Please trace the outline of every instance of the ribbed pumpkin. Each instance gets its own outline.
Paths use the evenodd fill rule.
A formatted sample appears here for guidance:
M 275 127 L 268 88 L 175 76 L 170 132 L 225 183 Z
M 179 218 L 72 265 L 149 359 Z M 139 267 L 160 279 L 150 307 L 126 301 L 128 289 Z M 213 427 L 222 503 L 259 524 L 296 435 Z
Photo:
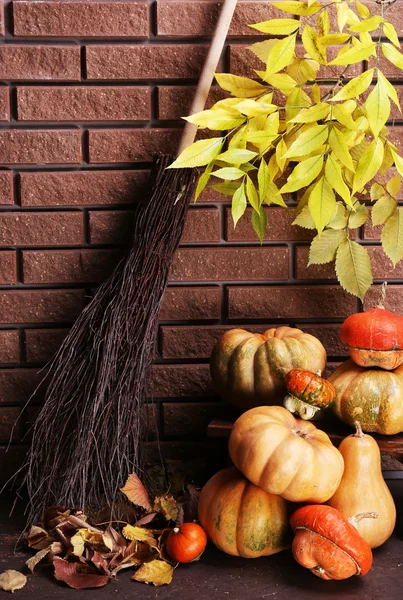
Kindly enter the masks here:
M 232 467 L 220 471 L 211 478 L 204 487 L 201 493 L 198 508 L 199 520 L 211 541 L 221 550 L 228 554 L 248 558 L 253 558 L 272 555 L 290 547 L 292 538 L 289 523 L 289 504 L 283 498 L 267 493 L 248 481 L 236 468 Z
M 284 400 L 284 405 L 290 412 L 298 414 L 299 417 L 306 420 L 312 419 L 319 410 L 327 408 L 333 403 L 336 393 L 333 384 L 320 376 L 320 372 L 315 374 L 305 369 L 293 369 L 285 376 L 285 382 L 288 394 Z
M 263 405 L 281 404 L 285 393 L 284 377 L 292 369 L 298 367 L 315 372 L 319 370 L 323 371 L 326 364 L 326 352 L 322 344 L 317 338 L 298 329 L 284 326 L 270 329 L 262 334 L 254 334 L 241 329 L 234 329 L 227 332 L 219 339 L 212 353 L 210 365 L 212 379 L 218 392 L 225 399 L 242 410 Z
M 387 435 L 393 435 L 403 431 L 403 365 L 392 371 L 377 369 L 367 369 L 357 366 L 351 359 L 344 363 L 333 373 L 329 379 L 336 388 L 336 398 L 332 408 L 336 415 L 344 422 L 354 427 L 354 421 L 359 421 L 364 432 L 374 432 Z

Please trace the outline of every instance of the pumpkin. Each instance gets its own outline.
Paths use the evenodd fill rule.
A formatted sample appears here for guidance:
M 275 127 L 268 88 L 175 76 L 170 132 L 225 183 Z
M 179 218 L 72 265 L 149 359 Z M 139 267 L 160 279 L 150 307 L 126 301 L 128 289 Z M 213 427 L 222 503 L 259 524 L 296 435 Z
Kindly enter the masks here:
M 205 549 L 207 542 L 207 536 L 203 528 L 196 523 L 189 522 L 177 526 L 171 531 L 166 540 L 165 547 L 170 557 L 178 563 L 188 563 L 199 559 Z
M 284 405 L 290 412 L 295 413 L 303 419 L 308 420 L 314 417 L 318 410 L 329 407 L 333 403 L 336 393 L 333 384 L 319 376 L 321 372 L 315 374 L 310 371 L 303 369 L 292 369 L 285 377 L 285 383 L 288 393 L 284 401 Z
M 254 334 L 242 329 L 234 329 L 227 332 L 219 339 L 213 350 L 210 364 L 211 376 L 217 390 L 222 397 L 243 411 L 260 405 L 280 404 L 285 392 L 284 376 L 295 366 L 313 371 L 324 370 L 326 363 L 326 352 L 320 341 L 312 335 L 304 333 L 300 329 L 285 327 L 271 328 L 262 334 Z
M 358 531 L 372 549 L 384 543 L 391 535 L 394 529 L 396 521 L 396 508 L 391 494 L 382 476 L 380 451 L 377 443 L 371 436 L 363 434 L 360 424 L 356 421 L 356 433 L 349 436 L 341 442 L 339 449 L 344 459 L 345 469 L 341 482 L 336 492 L 328 502 L 329 505 L 337 509 L 347 518 L 351 518 L 360 513 L 372 511 L 378 514 L 378 518 L 361 520 L 356 526 Z
M 291 546 L 291 531 L 288 520 L 290 514 L 288 504 L 283 498 L 267 493 L 250 482 L 235 468 L 231 467 L 220 471 L 209 480 L 202 490 L 199 501 L 198 510 L 199 520 L 211 541 L 221 550 L 231 555 L 252 558 L 273 555 Z
M 380 305 L 368 311 L 351 315 L 343 324 L 340 331 L 340 339 L 349 349 L 350 356 L 357 365 L 364 367 L 380 367 L 387 370 L 394 370 L 403 363 L 403 317 L 387 310 Z
M 298 563 L 307 568 L 315 575 L 326 580 L 340 580 L 348 578 L 354 575 L 365 575 L 371 568 L 373 559 L 371 549 L 352 524 L 338 511 L 333 507 L 322 505 L 309 505 L 298 509 L 292 516 L 290 522 L 295 535 L 292 546 L 293 556 Z
M 354 422 L 358 420 L 365 432 L 374 432 L 387 435 L 393 435 L 403 431 L 403 365 L 392 371 L 377 369 L 365 369 L 356 365 L 351 359 L 344 363 L 333 373 L 329 379 L 336 388 L 336 397 L 332 409 L 341 420 L 354 427 Z
M 341 480 L 344 467 L 343 459 L 340 453 L 333 445 L 326 433 L 316 428 L 310 421 L 297 420 L 285 407 L 256 407 L 241 415 L 234 424 L 229 441 L 229 451 L 232 461 L 245 477 L 268 493 L 280 495 L 289 501 L 298 502 L 325 502 L 334 494 Z

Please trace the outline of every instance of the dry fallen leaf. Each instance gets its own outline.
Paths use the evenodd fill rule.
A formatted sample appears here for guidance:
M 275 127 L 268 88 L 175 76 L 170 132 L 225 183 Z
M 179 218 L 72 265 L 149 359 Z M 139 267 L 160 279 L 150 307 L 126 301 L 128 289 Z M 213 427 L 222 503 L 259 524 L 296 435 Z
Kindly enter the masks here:
M 156 586 L 159 586 L 171 583 L 174 570 L 172 566 L 164 561 L 158 560 L 153 560 L 153 561 L 145 563 L 141 566 L 132 578 L 132 579 L 140 582 L 151 583 Z
M 80 589 L 102 587 L 109 581 L 109 576 L 99 573 L 96 568 L 84 563 L 78 562 L 68 562 L 62 558 L 56 557 L 54 560 L 55 578 L 66 583 L 66 584 L 75 589 Z
M 54 537 L 50 536 L 46 530 L 38 526 L 34 525 L 29 531 L 27 540 L 28 542 L 28 546 L 34 549 L 40 550 L 47 547 L 54 541 Z
M 121 536 L 119 532 L 114 529 L 111 525 L 109 525 L 103 535 L 103 539 L 105 546 L 111 549 L 111 552 L 118 552 L 127 547 L 126 540 Z
M 27 583 L 27 579 L 25 575 L 18 571 L 12 570 L 5 570 L 0 576 L 0 589 L 7 591 L 13 592 L 24 587 Z
M 109 575 L 108 564 L 107 560 L 102 556 L 99 552 L 95 551 L 91 559 L 91 561 L 97 569 L 106 575 Z
M 154 510 L 161 512 L 168 521 L 171 520 L 177 523 L 183 523 L 183 509 L 181 505 L 177 502 L 173 496 L 161 496 L 154 499 Z
M 59 542 L 54 542 L 47 547 L 38 551 L 36 554 L 26 561 L 26 565 L 33 574 L 35 568 L 40 561 L 44 558 L 51 552 L 54 556 L 63 552 L 63 545 Z
M 127 539 L 131 540 L 131 541 L 135 540 L 145 542 L 149 544 L 150 546 L 155 547 L 157 546 L 156 540 L 152 535 L 149 530 L 134 526 L 130 525 L 126 525 L 122 531 L 123 536 Z
M 76 534 L 71 537 L 70 541 L 71 547 L 72 545 L 71 553 L 75 556 L 80 556 L 83 554 L 85 547 L 85 541 L 83 537 L 80 533 L 81 532 L 77 532 Z
M 136 474 L 133 473 L 129 475 L 124 487 L 120 490 L 125 494 L 129 501 L 134 504 L 143 508 L 149 512 L 152 510 L 148 493 L 142 482 Z
M 156 516 L 159 513 L 153 512 L 146 515 L 137 521 L 136 522 L 135 524 L 136 526 L 145 525 L 153 521 Z
M 79 529 L 75 535 L 71 537 L 70 542 L 73 548 L 72 554 L 76 556 L 80 556 L 83 554 L 86 542 L 90 544 L 93 548 L 97 548 L 103 551 L 112 551 L 113 545 L 113 540 L 109 537 L 104 535 L 103 531 L 98 531 L 91 528 L 86 528 L 84 529 Z

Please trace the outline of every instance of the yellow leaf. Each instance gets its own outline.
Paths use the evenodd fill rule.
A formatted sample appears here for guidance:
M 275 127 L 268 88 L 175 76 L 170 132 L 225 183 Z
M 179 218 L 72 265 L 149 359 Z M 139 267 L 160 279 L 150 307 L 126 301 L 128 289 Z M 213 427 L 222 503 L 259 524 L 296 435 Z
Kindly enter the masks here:
M 395 212 L 397 205 L 396 200 L 389 196 L 383 196 L 377 201 L 372 209 L 371 213 L 371 217 L 373 226 L 377 226 L 385 223 Z
M 325 143 L 328 137 L 328 125 L 312 125 L 297 137 L 295 141 L 291 145 L 284 157 L 289 158 L 307 155 L 319 148 Z
M 284 73 L 277 73 L 265 78 L 265 81 L 270 85 L 282 91 L 292 90 L 298 83 L 288 75 Z
M 317 13 L 322 7 L 322 4 L 318 2 L 315 2 L 309 6 L 307 2 L 296 0 L 292 0 L 288 1 L 274 2 L 269 3 L 276 8 L 284 12 L 291 14 L 302 16 L 310 16 Z
M 388 43 L 382 43 L 382 49 L 383 53 L 387 60 L 400 69 L 403 69 L 403 56 L 392 44 Z
M 323 165 L 323 154 L 318 156 L 314 156 L 300 162 L 293 170 L 288 178 L 286 183 L 280 190 L 281 193 L 291 192 L 296 191 L 307 186 L 318 176 L 322 169 Z
M 325 170 L 325 176 L 328 182 L 345 202 L 349 207 L 353 207 L 350 190 L 346 184 L 343 179 L 341 168 L 337 162 L 333 154 L 329 154 L 327 158 Z
M 238 130 L 232 137 L 230 140 L 228 145 L 230 149 L 236 148 L 245 149 L 247 144 L 246 137 L 248 127 L 249 126 L 245 125 L 238 129 Z
M 249 161 L 257 156 L 257 153 L 246 149 L 241 149 L 233 148 L 235 149 L 230 149 L 216 157 L 216 160 L 220 160 L 234 165 L 244 163 Z
M 321 233 L 332 217 L 336 204 L 335 196 L 331 186 L 323 176 L 318 181 L 312 191 L 309 198 L 308 207 L 314 221 L 319 234 Z
M 233 167 L 225 167 L 212 172 L 212 176 L 228 181 L 236 180 L 244 176 L 246 174 L 241 169 Z
M 285 202 L 284 201 L 282 196 L 276 185 L 272 182 L 270 184 L 268 195 L 266 198 L 266 204 L 270 205 L 272 203 L 276 205 L 280 206 L 284 208 L 288 208 Z
M 297 225 L 304 228 L 309 229 L 316 229 L 316 226 L 314 221 L 313 220 L 310 212 L 308 206 L 304 206 L 292 223 L 293 225 Z
M 367 18 L 370 16 L 370 12 L 368 8 L 368 7 L 356 0 L 356 6 L 358 14 L 363 18 Z
M 395 88 L 388 80 L 378 68 L 377 75 L 379 84 L 385 91 L 391 100 L 395 103 L 401 113 L 400 102 Z
M 321 43 L 326 46 L 335 45 L 340 45 L 345 43 L 351 36 L 348 34 L 338 33 L 340 34 L 334 33 L 330 34 L 328 34 L 321 37 L 320 40 Z
M 212 185 L 211 188 L 222 194 L 232 197 L 239 188 L 241 184 L 238 182 L 230 181 L 226 181 L 216 184 Z
M 320 120 L 325 119 L 328 115 L 330 111 L 330 105 L 326 103 L 319 103 L 307 109 L 301 109 L 297 116 L 290 120 L 290 122 L 295 123 L 309 123 L 316 122 Z
M 313 80 L 316 78 L 316 74 L 320 67 L 319 63 L 311 59 L 303 59 L 296 57 L 293 61 L 287 68 L 287 74 L 291 76 L 297 83 L 301 84 L 305 83 L 309 80 Z
M 329 137 L 329 144 L 335 155 L 338 160 L 349 170 L 354 171 L 354 167 L 353 162 L 343 135 L 336 127 L 333 127 L 330 132 Z
M 258 186 L 259 192 L 260 204 L 265 200 L 268 193 L 269 188 L 270 184 L 270 172 L 268 167 L 263 157 L 259 165 L 258 176 Z
M 347 23 L 348 17 L 348 7 L 346 2 L 341 2 L 341 3 L 337 5 L 337 20 L 339 31 L 342 32 L 344 28 Z
M 356 98 L 366 91 L 370 85 L 372 81 L 373 77 L 374 69 L 370 69 L 370 70 L 363 73 L 356 77 L 350 81 L 333 97 L 328 100 L 334 102 L 338 101 L 347 100 L 351 98 Z
M 263 62 L 266 63 L 268 58 L 269 53 L 273 46 L 277 43 L 278 39 L 268 39 L 270 40 L 265 40 L 261 42 L 257 42 L 246 48 L 249 50 Z M 260 77 L 260 73 L 256 71 Z
M 383 24 L 383 32 L 385 36 L 386 37 L 398 48 L 400 48 L 400 44 L 397 33 L 395 28 L 392 24 L 387 22 Z
M 157 547 L 157 543 L 151 532 L 149 530 L 142 528 L 138 526 L 126 525 L 122 531 L 123 536 L 127 539 L 132 541 L 136 541 L 147 542 L 151 546 Z
M 302 106 L 309 107 L 311 104 L 311 100 L 303 90 L 301 87 L 295 87 L 290 93 L 286 101 L 286 120 L 289 121 L 300 113 L 300 108 L 294 108 Z
M 368 32 L 376 30 L 382 22 L 383 18 L 377 15 L 375 15 L 365 20 L 354 24 L 349 27 L 350 31 L 359 33 L 362 32 Z
M 324 10 L 319 13 L 319 15 L 317 19 L 317 24 L 319 32 L 321 36 L 324 36 L 328 34 L 330 30 L 330 22 L 329 15 L 327 11 L 328 10 Z
M 206 165 L 216 158 L 216 157 L 221 151 L 223 144 L 225 138 L 221 138 L 206 139 L 195 142 L 186 148 L 174 162 L 167 168 L 189 168 Z
M 266 104 L 262 102 L 249 99 L 245 99 L 237 105 L 237 109 L 243 114 L 249 117 L 257 116 L 262 115 L 267 115 L 272 113 L 279 109 L 275 104 Z
M 258 194 L 255 187 L 253 182 L 249 176 L 247 176 L 246 181 L 246 192 L 247 198 L 252 207 L 257 211 L 259 211 L 260 205 Z
M 311 87 L 311 94 L 313 99 L 316 104 L 319 104 L 321 101 L 321 91 L 319 85 L 316 83 L 314 83 Z
M 362 61 L 367 59 L 373 52 L 376 46 L 375 42 L 367 44 L 359 44 L 343 53 L 339 53 L 335 59 L 328 64 L 331 65 L 338 65 L 342 66 L 354 64 Z
M 355 131 L 358 127 L 356 122 L 352 118 L 350 113 L 345 109 L 343 105 L 334 104 L 332 111 L 332 118 L 336 120 L 343 125 L 348 129 Z
M 254 210 L 253 211 L 251 220 L 252 224 L 254 230 L 258 236 L 261 244 L 263 241 L 267 226 L 267 215 L 266 210 L 261 206 L 258 211 Z
M 320 236 L 318 235 L 312 240 L 310 248 L 308 266 L 312 264 L 323 264 L 334 261 L 337 249 L 343 240 L 346 239 L 346 230 L 335 230 L 329 229 L 323 232 Z
M 393 215 L 388 218 L 382 230 L 381 238 L 382 246 L 387 256 L 388 256 L 395 266 L 403 257 L 403 212 L 401 208 L 397 208 L 393 214 Z
M 146 583 L 151 583 L 155 586 L 167 585 L 171 583 L 174 569 L 173 566 L 166 562 L 161 560 L 155 559 L 142 565 L 132 577 L 133 580 Z
M 378 137 L 381 130 L 387 121 L 390 115 L 390 102 L 388 97 L 384 90 L 378 82 L 369 95 L 364 105 L 365 107 L 367 119 L 371 128 L 374 137 Z
M 241 218 L 245 211 L 247 206 L 247 201 L 245 191 L 245 186 L 243 182 L 242 184 L 235 192 L 232 199 L 232 207 L 231 211 L 234 224 L 234 229 L 238 221 Z
M 337 276 L 340 283 L 345 290 L 353 295 L 358 297 L 363 301 L 365 294 L 373 282 L 371 264 L 366 248 L 353 241 L 346 239 L 340 245 L 337 251 L 335 267 Z
M 380 198 L 384 195 L 384 187 L 379 184 L 375 182 L 371 187 L 370 190 L 370 197 L 372 201 L 376 200 Z
M 300 21 L 295 19 L 287 18 L 281 18 L 279 19 L 271 19 L 271 20 L 249 25 L 250 27 L 259 31 L 265 33 L 272 35 L 288 35 L 294 32 L 298 29 L 300 25 Z
M 277 163 L 281 171 L 284 171 L 284 168 L 287 162 L 287 159 L 283 157 L 286 153 L 288 149 L 283 137 L 281 139 L 277 145 L 276 150 L 276 155 L 275 153 Z
M 362 204 L 358 204 L 358 207 L 356 204 L 356 211 L 350 215 L 348 224 L 349 228 L 355 229 L 363 225 L 366 221 L 368 217 L 368 210 L 366 206 Z
M 232 112 L 229 112 L 223 109 L 216 109 L 212 110 L 206 110 L 184 118 L 188 122 L 198 125 L 201 128 L 208 128 L 211 130 L 226 130 L 234 128 L 241 125 L 245 122 L 245 118 L 240 114 L 236 115 Z
M 383 175 L 388 172 L 391 167 L 392 167 L 394 163 L 394 159 L 392 153 L 392 146 L 387 140 L 384 149 L 384 154 L 382 164 L 380 168 L 380 173 Z
M 348 7 L 347 16 L 347 24 L 352 25 L 356 23 L 359 23 L 360 21 L 359 17 L 356 15 L 354 11 L 349 8 Z M 352 41 L 354 45 L 354 37 L 352 40 Z
M 204 173 L 201 174 L 198 180 L 198 181 L 195 193 L 194 202 L 196 203 L 201 194 L 204 190 L 206 187 L 210 179 L 211 175 L 211 170 L 213 166 L 213 163 L 210 163 L 210 164 L 207 168 Z M 208 168 L 211 167 L 211 169 Z
M 256 97 L 268 89 L 258 82 L 246 77 L 228 74 L 216 73 L 214 77 L 221 88 L 229 92 L 234 96 L 241 97 Z
M 387 182 L 386 188 L 390 195 L 394 198 L 396 198 L 399 192 L 401 185 L 401 176 L 397 175 L 393 177 Z
M 353 195 L 356 191 L 360 191 L 376 174 L 379 170 L 383 161 L 384 151 L 384 146 L 381 140 L 379 138 L 372 141 L 362 155 L 358 163 L 353 183 Z
M 5 591 L 9 591 L 13 593 L 14 591 L 22 588 L 26 585 L 27 581 L 27 577 L 19 571 L 11 570 L 5 570 L 0 576 L 0 589 Z
M 347 225 L 347 218 L 348 210 L 344 204 L 338 201 L 337 200 L 334 212 L 330 221 L 329 222 L 327 227 L 336 230 L 346 229 Z
M 296 34 L 295 34 L 280 40 L 273 46 L 269 53 L 267 61 L 267 66 L 265 76 L 266 78 L 280 71 L 291 63 L 294 55 L 296 40 Z
M 303 30 L 302 35 L 302 41 L 305 49 L 309 56 L 321 64 L 327 65 L 326 46 L 321 43 L 320 38 L 314 29 L 308 25 L 306 25 Z

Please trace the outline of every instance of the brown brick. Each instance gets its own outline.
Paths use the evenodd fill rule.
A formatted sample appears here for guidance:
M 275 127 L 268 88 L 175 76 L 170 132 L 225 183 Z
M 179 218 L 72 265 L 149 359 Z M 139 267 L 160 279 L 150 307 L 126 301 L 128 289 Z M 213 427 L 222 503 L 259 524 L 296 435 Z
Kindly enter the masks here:
M 403 9 L 403 3 L 399 0 L 388 6 L 385 15 L 386 19 L 394 25 L 396 29 L 397 33 L 399 37 L 403 37 L 403 23 L 402 19 Z M 369 3 L 369 7 L 373 7 L 372 3 Z
M 87 46 L 86 50 L 87 64 L 87 80 L 130 80 L 135 79 L 139 80 L 160 79 L 198 79 L 206 56 L 207 46 L 201 45 L 168 45 L 139 45 L 135 46 L 125 45 L 110 45 L 106 46 L 96 45 Z
M 143 405 L 142 409 L 143 415 L 144 437 L 150 439 L 150 438 L 155 439 L 158 434 L 158 417 L 157 406 L 153 403 L 150 403 Z
M 83 214 L 78 211 L 73 212 L 37 213 L 17 212 L 0 213 L 0 246 L 46 246 L 69 245 L 79 245 L 83 243 L 84 236 L 83 229 Z
M 15 251 L 0 251 L 0 285 L 12 285 L 16 283 L 16 258 Z
M 114 268 L 122 257 L 122 252 L 111 250 L 86 250 L 28 251 L 23 251 L 23 280 L 25 284 L 64 283 L 99 282 L 104 280 L 110 275 Z
M 81 76 L 80 55 L 80 46 L 48 46 L 10 45 L 0 46 L 0 79 L 5 80 L 49 80 L 72 81 L 79 81 Z
M 386 280 L 393 279 L 403 279 L 403 264 L 401 260 L 394 268 L 392 261 L 388 258 L 383 250 L 381 246 L 375 246 L 371 247 L 367 247 L 371 260 L 374 279 Z
M 0 121 L 9 121 L 10 117 L 10 107 L 9 92 L 9 88 L 5 86 L 0 86 Z
M 20 409 L 16 407 L 0 407 L 0 440 L 3 442 L 7 442 L 11 440 L 15 441 L 21 439 L 22 430 L 21 423 L 21 419 L 19 419 Z
M 191 403 L 181 402 L 176 403 L 163 403 L 163 429 L 164 436 L 204 436 L 208 425 L 220 406 L 220 403 L 205 403 L 195 402 Z
M 328 356 L 337 356 L 346 357 L 348 356 L 348 352 L 345 346 L 340 342 L 340 324 L 320 324 L 316 325 L 300 324 L 297 323 L 296 326 L 305 332 L 310 334 L 318 338 L 324 346 Z
M 232 326 L 219 325 L 207 326 L 162 326 L 160 335 L 162 356 L 163 359 L 209 359 L 213 348 L 219 337 L 229 330 L 235 328 Z M 272 326 L 268 325 L 246 325 L 245 327 L 248 331 L 262 333 Z M 244 328 L 242 325 L 236 327 Z
M 295 218 L 295 213 L 291 210 L 288 211 L 282 208 L 266 208 L 268 224 L 265 236 L 265 241 L 300 241 L 311 240 L 314 234 L 309 230 L 297 226 L 293 226 L 292 223 Z M 247 209 L 244 217 L 239 220 L 235 229 L 234 227 L 230 208 L 226 208 L 226 240 L 229 242 L 244 242 L 253 241 L 257 243 L 258 239 L 251 223 L 252 209 Z
M 229 248 L 179 249 L 176 254 L 170 275 L 170 281 L 262 281 L 287 279 L 289 275 L 289 249 L 284 247 L 243 248 Z
M 158 116 L 159 120 L 178 120 L 190 113 L 191 105 L 195 92 L 196 88 L 191 86 L 158 86 Z M 212 86 L 206 104 L 206 108 L 210 108 L 215 103 L 224 98 L 228 97 L 228 93 L 216 86 Z
M 14 35 L 28 37 L 127 37 L 148 37 L 148 8 L 146 0 L 120 2 L 94 1 L 69 1 L 65 0 L 55 1 L 31 0 L 27 1 L 19 0 L 13 2 Z
M 0 291 L 0 322 L 5 324 L 12 323 L 43 323 L 64 322 L 68 323 L 73 321 L 77 318 L 84 306 L 84 290 L 10 290 L 4 291 Z
M 121 204 L 131 204 L 146 191 L 149 175 L 149 171 L 78 171 L 74 172 L 66 172 L 20 173 L 21 206 L 75 206 Z M 0 174 L 0 198 L 2 187 Z
M 190 365 L 154 365 L 152 375 L 152 393 L 154 398 L 187 397 L 201 397 L 214 395 L 213 385 L 211 379 L 209 369 L 209 365 L 205 364 Z
M 160 321 L 176 321 L 199 320 L 219 320 L 221 312 L 221 306 L 220 291 L 219 287 L 168 287 L 165 292 L 163 297 L 162 306 L 159 315 Z
M 403 287 L 399 285 L 388 284 L 387 289 L 386 297 L 383 303 L 384 307 L 389 310 L 399 314 L 403 314 Z M 373 285 L 368 291 L 365 297 L 364 306 L 364 310 L 368 310 L 379 304 L 380 294 L 381 292 L 380 285 Z
M 186 219 L 185 225 L 181 240 L 181 244 L 211 242 L 220 242 L 220 219 L 219 210 L 216 208 L 191 208 L 188 212 Z
M 149 442 L 144 444 L 145 464 L 150 467 L 161 464 L 161 455 L 166 462 L 173 461 L 180 461 L 184 464 L 194 460 L 200 462 L 200 457 L 203 457 L 203 461 L 207 464 L 212 471 L 217 470 L 225 464 L 228 459 L 226 450 L 220 440 L 212 439 L 205 439 L 197 442 L 177 440 L 167 441 Z
M 207 37 L 212 35 L 220 12 L 221 4 L 215 1 L 209 1 L 157 0 L 157 36 L 162 37 L 166 36 L 181 37 Z M 238 3 L 229 30 L 229 36 L 239 36 L 262 35 L 257 31 L 247 26 L 251 23 L 255 23 L 284 16 L 281 11 L 262 1 L 246 1 Z
M 79 130 L 21 130 L 15 129 L 13 130 L 4 130 L 0 131 L 0 164 L 50 164 L 65 163 L 76 164 L 81 162 L 81 143 Z
M 0 363 L 18 363 L 20 354 L 19 347 L 19 332 L 16 330 L 0 330 Z
M 402 70 L 397 67 L 387 60 L 381 51 L 378 50 L 378 55 L 379 59 L 377 65 L 378 67 L 387 78 L 394 81 L 398 80 L 402 80 Z M 371 68 L 375 66 L 375 59 L 372 57 L 368 63 L 368 67 Z
M 295 273 L 296 279 L 303 280 L 328 279 L 336 279 L 334 264 L 333 262 L 322 264 L 313 264 L 308 266 L 309 252 L 309 247 L 305 246 L 298 246 L 295 251 L 296 252 L 295 259 Z
M 390 133 L 389 140 L 397 146 L 400 156 L 403 152 L 403 126 L 395 126 L 390 128 Z
M 90 211 L 89 216 L 90 240 L 92 244 L 118 244 L 129 243 L 133 229 L 133 212 L 121 210 L 123 211 Z
M 37 391 L 39 385 L 45 376 L 45 372 L 40 372 L 36 369 L 6 369 L 0 370 L 0 404 L 25 404 L 36 391 L 34 401 L 38 402 L 43 398 L 44 388 L 43 384 Z
M 0 3 L 0 35 L 4 35 L 5 34 L 4 17 L 4 0 L 1 0 Z
M 228 315 L 230 319 L 264 319 L 285 318 L 289 319 L 312 318 L 343 318 L 356 311 L 356 299 L 338 286 L 293 286 L 243 287 L 229 287 L 228 292 Z
M 146 121 L 150 119 L 150 87 L 112 87 L 84 86 L 82 87 L 18 87 L 17 92 L 18 121 L 139 121 Z
M 165 153 L 175 153 L 179 143 L 180 135 L 180 130 L 170 129 L 134 129 L 134 130 L 122 129 L 112 130 L 100 129 L 98 130 L 89 130 L 89 141 L 90 163 L 96 164 L 103 163 L 115 163 L 119 162 L 126 163 L 141 161 L 150 161 L 154 153 L 158 152 Z
M 29 329 L 25 331 L 26 358 L 28 362 L 45 363 L 51 360 L 60 347 L 69 330 L 64 328 L 62 329 Z
M 14 194 L 13 173 L 10 171 L 0 171 L 0 205 L 7 205 L 14 204 Z

